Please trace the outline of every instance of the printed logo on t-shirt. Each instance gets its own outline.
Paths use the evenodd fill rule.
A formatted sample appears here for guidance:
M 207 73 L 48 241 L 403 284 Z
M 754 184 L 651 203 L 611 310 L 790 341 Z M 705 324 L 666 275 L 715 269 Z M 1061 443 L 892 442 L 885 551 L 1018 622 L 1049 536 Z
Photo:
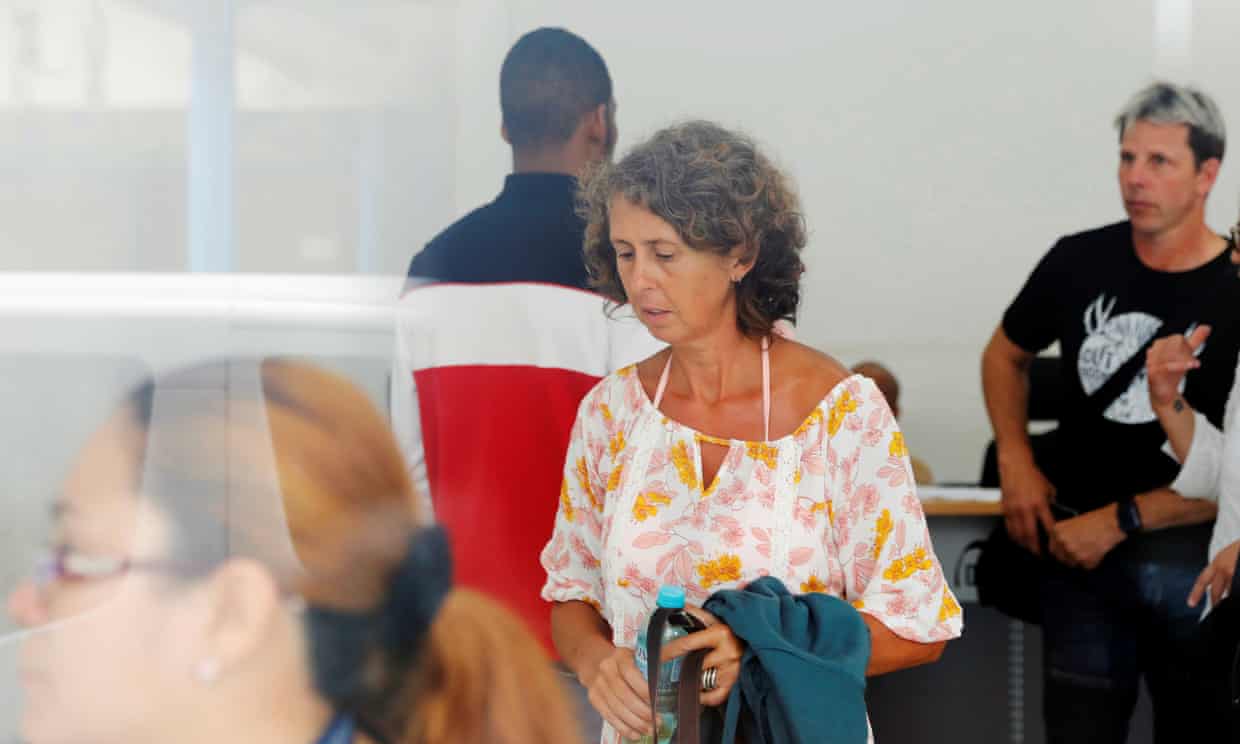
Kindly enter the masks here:
M 1078 370 L 1082 386 L 1087 395 L 1092 395 L 1102 387 L 1119 368 L 1153 339 L 1163 325 L 1163 320 L 1144 312 L 1132 311 L 1112 317 L 1116 301 L 1113 297 L 1109 302 L 1104 294 L 1099 296 L 1085 311 L 1084 322 L 1086 337 L 1080 348 L 1078 359 Z M 1126 390 L 1111 403 L 1103 414 L 1106 419 L 1118 423 L 1130 425 L 1146 424 L 1156 420 L 1149 394 L 1147 371 L 1144 365 Z

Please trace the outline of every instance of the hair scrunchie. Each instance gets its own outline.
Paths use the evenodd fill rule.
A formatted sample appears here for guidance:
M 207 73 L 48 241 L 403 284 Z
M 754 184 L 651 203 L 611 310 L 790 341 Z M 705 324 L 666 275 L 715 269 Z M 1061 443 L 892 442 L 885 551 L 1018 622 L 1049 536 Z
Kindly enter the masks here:
M 395 668 L 405 668 L 419 651 L 435 617 L 452 587 L 453 564 L 447 533 L 438 525 L 419 529 L 411 536 L 405 557 L 392 574 L 386 601 L 375 610 L 359 612 L 337 610 L 314 605 L 307 608 L 306 618 L 315 686 L 338 710 L 359 710 L 373 693 L 366 677 L 367 664 L 375 651 L 382 650 Z

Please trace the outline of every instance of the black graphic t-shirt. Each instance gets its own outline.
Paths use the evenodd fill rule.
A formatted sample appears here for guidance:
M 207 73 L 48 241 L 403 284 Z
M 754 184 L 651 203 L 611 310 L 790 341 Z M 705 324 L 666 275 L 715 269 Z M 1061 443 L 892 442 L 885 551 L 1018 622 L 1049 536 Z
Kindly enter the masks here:
M 1043 258 L 1003 317 L 1003 329 L 1012 341 L 1029 352 L 1039 352 L 1058 340 L 1060 346 L 1064 409 L 1062 413 L 1055 472 L 1048 474 L 1057 486 L 1059 503 L 1085 512 L 1124 497 L 1170 484 L 1179 467 L 1162 449 L 1166 438 L 1152 408 L 1145 367 L 1109 401 L 1090 400 L 1117 370 L 1150 340 L 1208 323 L 1215 328 L 1199 355 L 1203 366 L 1186 377 L 1184 396 L 1192 405 L 1219 426 L 1233 379 L 1240 341 L 1240 282 L 1227 250 L 1203 266 L 1184 272 L 1161 272 L 1146 267 L 1135 254 L 1130 223 L 1123 222 L 1060 239 Z

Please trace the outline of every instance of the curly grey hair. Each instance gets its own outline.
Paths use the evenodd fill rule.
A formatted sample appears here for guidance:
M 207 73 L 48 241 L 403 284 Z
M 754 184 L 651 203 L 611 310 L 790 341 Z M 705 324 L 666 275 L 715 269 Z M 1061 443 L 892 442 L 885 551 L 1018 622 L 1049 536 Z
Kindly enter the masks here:
M 610 300 L 621 305 L 629 302 L 618 276 L 615 251 L 610 240 L 609 209 L 612 197 L 619 196 L 644 207 L 670 224 L 689 247 L 725 256 L 739 246 L 742 258 L 755 264 L 737 286 L 737 324 L 742 333 L 751 336 L 769 335 L 778 319 L 793 320 L 800 298 L 800 278 L 805 268 L 799 255 L 808 240 L 797 196 L 786 177 L 757 149 L 752 139 L 707 121 L 692 121 L 661 130 L 628 152 L 617 164 L 598 163 L 584 176 L 578 198 L 579 210 L 587 223 L 584 250 L 592 285 Z

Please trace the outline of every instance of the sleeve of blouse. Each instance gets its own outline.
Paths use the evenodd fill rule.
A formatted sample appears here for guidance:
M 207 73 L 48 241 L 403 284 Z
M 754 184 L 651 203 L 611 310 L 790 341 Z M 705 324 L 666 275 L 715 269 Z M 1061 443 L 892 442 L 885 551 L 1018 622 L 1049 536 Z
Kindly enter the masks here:
M 571 433 L 559 497 L 559 505 L 551 538 L 541 554 L 541 563 L 548 576 L 541 595 L 544 600 L 552 602 L 583 601 L 599 607 L 604 599 L 600 566 L 604 488 L 593 453 L 606 451 L 606 433 L 598 398 L 601 390 L 597 388 L 582 401 Z
M 1224 433 L 1217 428 L 1201 413 L 1195 412 L 1195 424 L 1192 439 L 1186 456 L 1179 473 L 1170 487 L 1185 497 L 1215 501 L 1219 500 L 1219 481 L 1224 445 Z M 1174 458 L 1174 452 L 1169 445 L 1165 450 Z
M 830 403 L 828 418 L 828 467 L 836 546 L 844 571 L 844 598 L 864 613 L 873 616 L 900 637 L 917 642 L 935 642 L 958 637 L 962 631 L 962 610 L 948 583 L 932 545 L 925 517 L 916 494 L 908 451 L 902 434 L 882 394 L 870 380 L 854 376 L 837 388 Z
M 1233 490 L 1225 490 L 1220 497 L 1218 511 L 1210 547 L 1209 560 L 1213 561 L 1220 551 L 1240 539 L 1240 495 Z

